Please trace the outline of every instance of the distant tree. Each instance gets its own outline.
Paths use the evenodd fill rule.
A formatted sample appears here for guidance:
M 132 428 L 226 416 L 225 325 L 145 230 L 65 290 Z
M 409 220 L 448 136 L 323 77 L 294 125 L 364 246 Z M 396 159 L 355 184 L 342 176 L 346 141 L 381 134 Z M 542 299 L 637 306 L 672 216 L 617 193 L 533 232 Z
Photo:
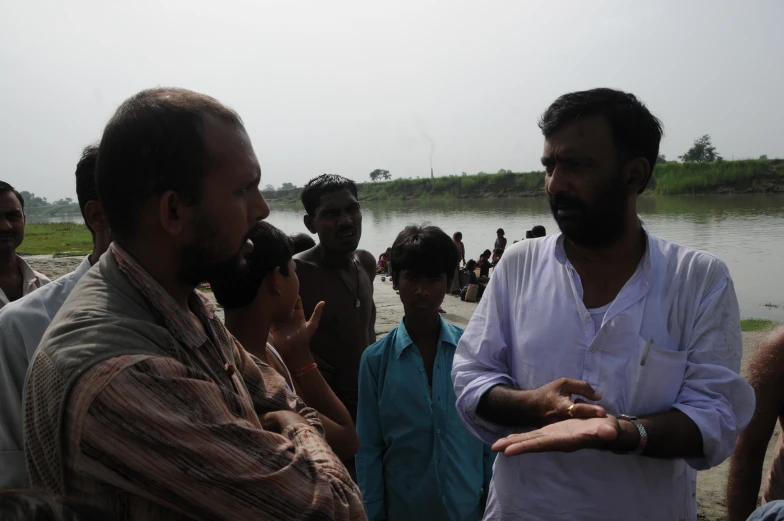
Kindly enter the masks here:
M 25 202 L 25 206 L 30 208 L 34 207 L 49 206 L 50 204 L 45 197 L 38 197 L 33 193 L 25 191 L 20 191 L 20 194 L 23 198 Z
M 662 164 L 667 163 L 667 160 L 665 155 L 663 154 L 659 154 L 656 161 L 656 164 Z
M 706 163 L 716 161 L 719 157 L 715 147 L 712 144 L 710 135 L 706 134 L 696 140 L 694 144 L 683 156 L 679 156 L 679 159 L 685 162 L 693 162 Z
M 466 172 L 462 172 L 461 176 L 464 177 L 468 176 L 467 175 L 467 174 Z
M 384 171 L 383 176 L 384 180 L 390 180 L 392 176 L 391 175 L 389 171 Z
M 269 184 L 268 184 L 264 187 L 264 191 L 272 192 L 276 191 L 276 189 L 273 185 Z
M 296 188 L 297 187 L 293 184 L 289 182 L 287 182 L 282 184 L 280 189 L 283 190 L 292 190 Z
M 69 205 L 73 204 L 73 200 L 69 197 L 70 198 L 66 198 L 58 200 L 52 203 L 52 205 L 57 206 L 62 206 Z
M 763 160 L 767 161 L 768 160 L 768 156 L 764 154 L 759 157 L 759 160 Z
M 385 180 L 389 179 L 391 177 L 388 170 L 378 169 L 372 171 L 369 175 L 372 181 Z

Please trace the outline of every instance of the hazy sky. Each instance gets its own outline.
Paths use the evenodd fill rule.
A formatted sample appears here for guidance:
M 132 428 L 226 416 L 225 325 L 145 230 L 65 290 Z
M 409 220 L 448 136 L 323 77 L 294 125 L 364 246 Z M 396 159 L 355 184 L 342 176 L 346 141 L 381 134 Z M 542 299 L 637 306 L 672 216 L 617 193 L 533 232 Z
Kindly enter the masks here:
M 681 1 L 619 2 L 425 1 L 275 1 L 137 0 L 133 2 L 0 0 L 0 179 L 50 199 L 75 195 L 73 174 L 82 146 L 99 139 L 105 123 L 122 100 L 142 89 L 155 86 L 179 86 L 207 93 L 237 110 L 244 120 L 263 169 L 263 184 L 302 183 L 324 171 L 364 181 L 374 168 L 388 169 L 394 177 L 428 176 L 432 137 L 435 175 L 539 169 L 542 139 L 535 121 L 548 104 L 563 92 L 601 86 L 620 88 L 637 94 L 666 125 L 662 152 L 672 159 L 684 152 L 696 137 L 709 132 L 723 157 L 784 156 L 784 1 Z

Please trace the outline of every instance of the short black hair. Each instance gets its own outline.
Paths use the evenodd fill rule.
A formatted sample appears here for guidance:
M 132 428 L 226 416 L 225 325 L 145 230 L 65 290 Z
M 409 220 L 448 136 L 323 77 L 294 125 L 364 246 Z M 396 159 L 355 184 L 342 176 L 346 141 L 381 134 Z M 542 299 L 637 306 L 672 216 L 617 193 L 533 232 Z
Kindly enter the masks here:
M 355 182 L 342 176 L 331 174 L 323 174 L 313 179 L 306 184 L 301 193 L 301 201 L 308 215 L 314 215 L 319 205 L 323 195 L 347 189 L 353 194 L 355 198 L 358 197 L 357 187 Z
M 219 304 L 228 309 L 233 309 L 245 307 L 253 301 L 264 278 L 278 266 L 284 276 L 289 276 L 289 262 L 293 256 L 291 241 L 287 235 L 277 228 L 268 223 L 259 221 L 255 224 L 247 236 L 254 244 L 253 251 L 247 256 L 248 270 L 241 277 L 216 281 L 211 283 L 211 288 Z
M 88 202 L 98 200 L 95 178 L 95 170 L 98 154 L 98 145 L 93 144 L 84 148 L 82 155 L 77 165 L 75 174 L 76 178 L 76 188 L 77 198 L 81 213 L 85 221 L 87 227 L 94 236 L 94 232 L 87 221 L 85 214 L 85 208 Z
M 539 126 L 544 136 L 549 137 L 565 125 L 583 117 L 596 115 L 603 116 L 607 119 L 612 129 L 613 140 L 622 163 L 639 156 L 648 161 L 652 175 L 658 155 L 660 142 L 663 135 L 663 123 L 651 113 L 646 106 L 632 94 L 608 88 L 595 89 L 564 94 L 551 104 L 539 120 Z M 639 192 L 644 191 L 650 179 L 650 175 Z
M 546 231 L 544 226 L 540 225 L 537 225 L 532 228 L 531 232 L 534 238 L 538 238 L 547 236 L 546 235 Z
M 200 202 L 201 188 L 209 165 L 204 138 L 205 119 L 211 117 L 243 129 L 242 119 L 236 113 L 211 97 L 184 89 L 168 88 L 156 88 L 142 91 L 126 100 L 117 110 L 105 128 L 100 144 L 96 172 L 97 193 L 104 207 L 113 235 L 122 238 L 131 237 L 135 234 L 139 211 L 151 196 L 172 190 L 182 194 L 196 204 Z
M 24 199 L 21 195 L 13 186 L 6 182 L 0 180 L 0 194 L 11 192 L 16 196 L 20 203 L 23 211 L 24 211 Z
M 477 262 L 473 259 L 469 259 L 466 264 L 466 269 L 469 271 L 474 271 L 476 268 Z
M 492 253 L 489 249 L 487 249 L 481 254 L 486 257 L 490 257 Z
M 437 277 L 445 274 L 448 280 L 452 280 L 459 263 L 459 256 L 457 248 L 452 240 L 441 228 L 427 225 L 420 226 L 410 225 L 402 230 L 393 243 L 391 256 L 392 272 L 398 274 L 403 271 L 407 270 L 430 277 Z
M 504 230 L 501 228 L 499 228 L 496 233 L 496 234 L 500 234 L 499 233 L 503 235 L 505 234 Z
M 295 255 L 304 251 L 308 250 L 312 248 L 316 245 L 315 241 L 310 234 L 303 233 L 299 233 L 297 234 L 293 234 L 289 236 L 292 246 L 293 252 Z

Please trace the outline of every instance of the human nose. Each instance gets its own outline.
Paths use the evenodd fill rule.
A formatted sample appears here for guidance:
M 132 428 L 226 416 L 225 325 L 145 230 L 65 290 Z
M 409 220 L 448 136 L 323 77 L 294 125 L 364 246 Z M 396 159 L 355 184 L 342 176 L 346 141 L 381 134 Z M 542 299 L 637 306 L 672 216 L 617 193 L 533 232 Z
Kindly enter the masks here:
M 261 191 L 257 190 L 256 195 L 253 200 L 251 210 L 249 213 L 249 220 L 253 222 L 266 219 L 270 213 L 270 208 Z
M 559 163 L 556 163 L 552 170 L 547 174 L 545 186 L 548 195 L 557 195 L 557 194 L 569 191 L 569 187 L 568 178 L 565 166 Z
M 338 225 L 339 227 L 346 226 L 351 226 L 354 224 L 353 219 L 351 216 L 348 212 L 341 212 L 340 216 L 338 218 Z
M 5 231 L 12 230 L 12 226 L 10 221 L 5 216 L 1 216 L 3 217 L 0 217 L 0 231 Z
M 415 290 L 415 295 L 421 297 L 426 297 L 429 295 L 429 291 L 427 289 L 424 284 L 417 284 Z

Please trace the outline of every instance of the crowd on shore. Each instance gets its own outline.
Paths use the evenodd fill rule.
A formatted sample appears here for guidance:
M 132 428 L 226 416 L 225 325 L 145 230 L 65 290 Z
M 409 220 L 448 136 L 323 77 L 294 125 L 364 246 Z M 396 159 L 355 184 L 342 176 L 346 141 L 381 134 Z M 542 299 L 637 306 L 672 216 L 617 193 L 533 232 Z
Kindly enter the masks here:
M 289 519 L 474 521 L 479 520 L 696 520 L 696 474 L 733 456 L 727 500 L 731 521 L 784 519 L 784 448 L 780 445 L 762 497 L 767 504 L 756 510 L 765 448 L 784 406 L 784 332 L 774 333 L 756 355 L 748 382 L 738 374 L 742 350 L 738 304 L 727 267 L 716 257 L 652 236 L 637 215 L 637 199 L 651 179 L 663 130 L 660 122 L 634 95 L 606 88 L 561 95 L 541 116 L 546 193 L 561 234 L 550 235 L 539 225 L 511 245 L 499 227 L 493 247 L 468 262 L 460 231 L 449 235 L 437 226 L 406 226 L 381 256 L 359 249 L 363 217 L 354 182 L 327 173 L 310 180 L 301 193 L 306 233 L 290 237 L 264 221 L 271 212 L 260 190 L 261 168 L 240 116 L 213 98 L 183 89 L 155 88 L 126 99 L 109 121 L 97 145 L 86 146 L 76 167 L 76 192 L 94 249 L 73 272 L 52 282 L 32 269 L 15 252 L 24 239 L 24 199 L 9 183 L 0 186 L 0 520 L 267 520 Z M 373 280 L 378 275 L 392 277 L 406 315 L 382 340 L 376 340 Z M 449 292 L 480 303 L 465 330 L 447 322 L 438 311 Z M 220 321 L 212 302 L 195 288 L 207 283 L 226 314 Z

